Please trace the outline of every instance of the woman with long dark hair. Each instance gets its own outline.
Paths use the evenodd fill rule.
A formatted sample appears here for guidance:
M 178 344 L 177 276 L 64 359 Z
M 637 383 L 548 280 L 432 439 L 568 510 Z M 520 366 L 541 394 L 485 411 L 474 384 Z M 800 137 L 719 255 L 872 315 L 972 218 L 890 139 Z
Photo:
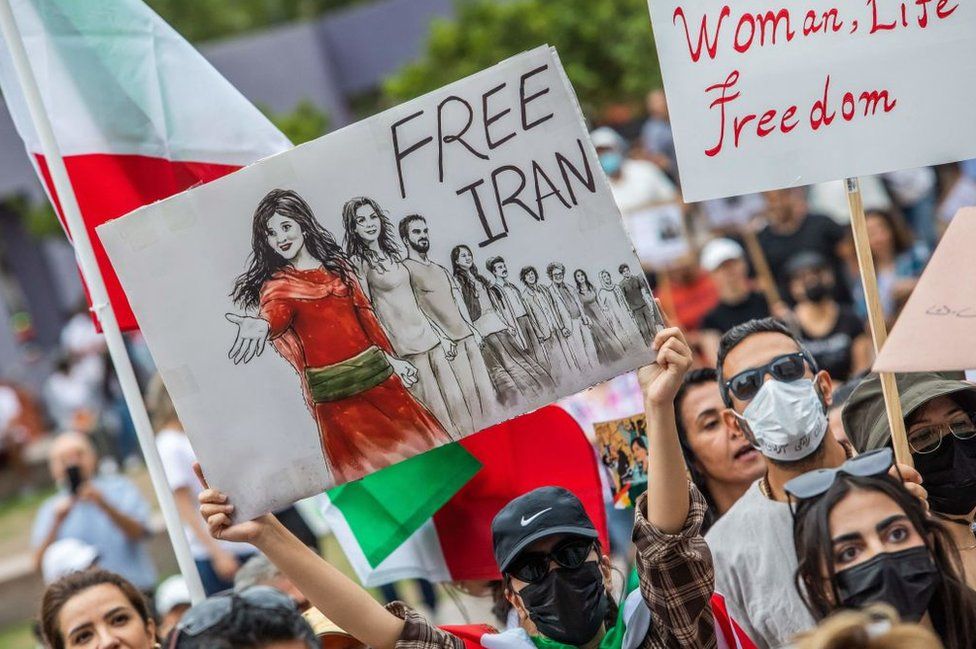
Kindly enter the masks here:
M 461 289 L 462 296 L 473 324 L 485 340 L 482 350 L 490 376 L 498 394 L 499 400 L 506 405 L 518 403 L 521 395 L 541 394 L 553 384 L 542 368 L 516 341 L 516 330 L 507 325 L 500 315 L 503 297 L 477 269 L 471 249 L 465 245 L 458 245 L 450 252 L 453 274 Z
M 624 354 L 623 344 L 614 332 L 609 320 L 598 301 L 598 295 L 587 275 L 582 269 L 577 269 L 573 275 L 584 314 L 588 317 L 591 323 L 590 330 L 596 348 L 597 356 L 601 364 L 610 364 L 623 358 Z
M 397 354 L 411 363 L 417 370 L 417 381 L 410 389 L 431 411 L 445 428 L 457 436 L 474 432 L 471 415 L 450 362 L 457 353 L 456 344 L 434 325 L 420 307 L 412 287 L 410 273 L 403 261 L 403 254 L 394 234 L 395 230 L 385 212 L 376 201 L 368 197 L 355 197 L 345 203 L 342 211 L 345 250 L 370 299 L 378 319 L 386 331 Z
M 317 222 L 308 204 L 295 191 L 276 189 L 268 193 L 258 205 L 252 220 L 252 250 L 247 270 L 237 278 L 232 294 L 235 303 L 255 316 L 227 314 L 227 319 L 238 326 L 238 334 L 229 355 L 235 363 L 246 362 L 261 354 L 268 340 L 300 375 L 307 403 L 319 427 L 325 459 L 338 483 L 351 480 L 450 441 L 448 434 L 427 410 L 405 389 L 417 381 L 417 369 L 397 356 L 357 280 L 349 261 L 330 233 Z
M 966 585 L 958 552 L 943 525 L 926 512 L 925 505 L 888 474 L 894 460 L 890 449 L 880 449 L 851 459 L 837 469 L 816 471 L 787 482 L 785 491 L 799 501 L 795 513 L 794 540 L 798 561 L 796 586 L 811 613 L 818 621 L 842 608 L 859 608 L 880 602 L 894 607 L 904 621 L 918 622 L 934 630 L 948 649 L 968 649 L 976 646 L 976 592 Z

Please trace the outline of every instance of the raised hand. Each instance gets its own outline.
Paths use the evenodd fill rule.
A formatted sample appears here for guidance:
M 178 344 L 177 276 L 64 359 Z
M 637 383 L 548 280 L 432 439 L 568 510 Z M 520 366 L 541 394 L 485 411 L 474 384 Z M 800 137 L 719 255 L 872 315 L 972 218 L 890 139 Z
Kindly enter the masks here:
M 228 312 L 225 317 L 228 321 L 238 326 L 237 336 L 227 356 L 236 364 L 246 363 L 263 352 L 269 334 L 270 326 L 268 322 L 262 318 L 239 315 Z
M 258 544 L 274 522 L 274 518 L 270 513 L 250 521 L 234 524 L 230 518 L 235 508 L 229 501 L 226 495 L 217 490 L 209 488 L 198 463 L 194 463 L 193 467 L 198 478 L 205 488 L 198 496 L 200 504 L 200 513 L 207 525 L 209 532 L 214 539 Z
M 657 332 L 652 346 L 657 352 L 656 362 L 638 370 L 638 377 L 646 402 L 651 405 L 660 406 L 671 404 L 680 388 L 685 375 L 693 363 L 693 355 L 680 328 L 670 327 Z

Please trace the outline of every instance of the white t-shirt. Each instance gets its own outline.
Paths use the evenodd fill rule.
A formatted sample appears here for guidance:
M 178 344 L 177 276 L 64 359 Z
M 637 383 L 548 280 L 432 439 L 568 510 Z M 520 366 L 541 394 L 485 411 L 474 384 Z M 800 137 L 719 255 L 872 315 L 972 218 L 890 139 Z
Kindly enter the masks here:
M 902 206 L 909 207 L 919 202 L 935 188 L 937 181 L 937 177 L 934 169 L 927 167 L 908 169 L 885 173 L 883 177 L 888 184 L 896 199 Z
M 814 185 L 810 188 L 808 199 L 809 212 L 826 215 L 842 225 L 850 224 L 850 214 L 845 181 L 838 180 Z M 863 176 L 859 178 L 864 211 L 879 210 L 889 210 L 893 207 L 887 192 L 877 176 Z
M 673 182 L 655 164 L 642 160 L 627 159 L 623 163 L 620 177 L 616 179 L 610 179 L 611 190 L 620 210 L 625 215 L 634 210 L 647 207 L 651 204 L 677 200 L 677 195 Z
M 174 491 L 181 488 L 188 488 L 193 502 L 197 502 L 198 495 L 203 490 L 193 470 L 193 464 L 196 458 L 189 440 L 184 432 L 174 429 L 164 429 L 157 434 L 156 443 L 170 488 Z M 210 558 L 206 547 L 188 525 L 184 524 L 184 530 L 194 559 L 205 560 Z M 219 545 L 233 554 L 242 554 L 256 552 L 255 548 L 248 544 L 217 540 Z
M 730 613 L 760 649 L 774 649 L 789 643 L 796 634 L 814 627 L 815 621 L 804 604 L 795 586 L 795 574 L 798 564 L 793 541 L 793 520 L 788 504 L 772 500 L 763 495 L 757 481 L 707 533 L 705 539 L 712 553 L 715 571 L 715 590 L 725 597 Z

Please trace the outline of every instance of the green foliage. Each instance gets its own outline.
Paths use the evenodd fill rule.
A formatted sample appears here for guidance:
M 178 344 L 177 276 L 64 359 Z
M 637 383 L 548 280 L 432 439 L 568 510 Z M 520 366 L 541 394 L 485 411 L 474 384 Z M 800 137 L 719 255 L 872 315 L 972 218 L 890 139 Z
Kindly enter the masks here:
M 585 112 L 592 114 L 611 104 L 640 102 L 648 90 L 662 85 L 650 24 L 646 0 L 456 0 L 456 18 L 437 20 L 432 24 L 424 56 L 387 80 L 384 87 L 387 98 L 393 103 L 410 99 L 476 72 L 501 60 L 545 43 L 555 46 Z
M 275 114 L 270 112 L 265 108 L 261 109 L 267 116 L 284 134 L 295 146 L 317 138 L 323 135 L 329 130 L 330 120 L 327 114 L 321 111 L 310 101 L 304 100 L 297 104 L 293 112 Z
M 21 215 L 25 227 L 30 234 L 38 239 L 52 236 L 63 236 L 64 232 L 57 216 L 50 202 L 45 198 L 34 203 L 23 196 L 13 196 L 5 199 L 5 207 Z
M 203 41 L 226 37 L 272 25 L 298 20 L 311 19 L 329 11 L 360 3 L 367 0 L 146 0 L 148 5 L 187 39 L 191 41 Z

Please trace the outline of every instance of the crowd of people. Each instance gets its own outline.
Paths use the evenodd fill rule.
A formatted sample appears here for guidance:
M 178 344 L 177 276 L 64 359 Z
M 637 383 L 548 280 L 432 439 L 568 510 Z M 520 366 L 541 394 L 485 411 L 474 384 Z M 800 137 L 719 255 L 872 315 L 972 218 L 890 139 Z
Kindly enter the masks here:
M 232 524 L 233 502 L 206 484 L 172 403 L 159 379 L 150 380 L 147 395 L 163 465 L 209 598 L 192 606 L 185 584 L 177 576 L 160 583 L 147 550 L 150 508 L 128 477 L 99 468 L 98 439 L 70 403 L 84 373 L 81 358 L 51 379 L 49 406 L 63 432 L 50 447 L 50 469 L 60 491 L 41 506 L 32 536 L 37 566 L 48 584 L 37 622 L 45 647 L 299 648 L 312 647 L 426 649 L 480 646 L 496 649 L 736 647 L 971 649 L 976 644 L 976 386 L 960 375 L 920 373 L 897 376 L 913 467 L 896 462 L 879 378 L 868 372 L 874 359 L 842 186 L 831 184 L 684 205 L 663 93 L 648 96 L 648 120 L 637 129 L 599 127 L 591 137 L 638 252 L 668 326 L 647 337 L 658 362 L 561 402 L 584 427 L 645 412 L 645 433 L 636 441 L 647 486 L 628 511 L 607 507 L 611 546 L 605 548 L 579 499 L 561 487 L 538 488 L 509 502 L 492 522 L 492 545 L 502 580 L 474 590 L 492 598 L 497 618 L 474 626 L 441 628 L 388 593 L 385 607 L 318 554 L 315 536 L 293 510 Z M 869 237 L 884 315 L 893 324 L 955 208 L 976 202 L 976 163 L 900 172 L 863 180 Z M 594 293 L 591 317 L 618 318 L 622 303 L 604 306 L 586 275 L 574 281 Z M 631 587 L 621 587 L 613 569 L 624 564 L 635 571 Z M 437 602 L 428 584 L 423 592 L 430 608 Z

